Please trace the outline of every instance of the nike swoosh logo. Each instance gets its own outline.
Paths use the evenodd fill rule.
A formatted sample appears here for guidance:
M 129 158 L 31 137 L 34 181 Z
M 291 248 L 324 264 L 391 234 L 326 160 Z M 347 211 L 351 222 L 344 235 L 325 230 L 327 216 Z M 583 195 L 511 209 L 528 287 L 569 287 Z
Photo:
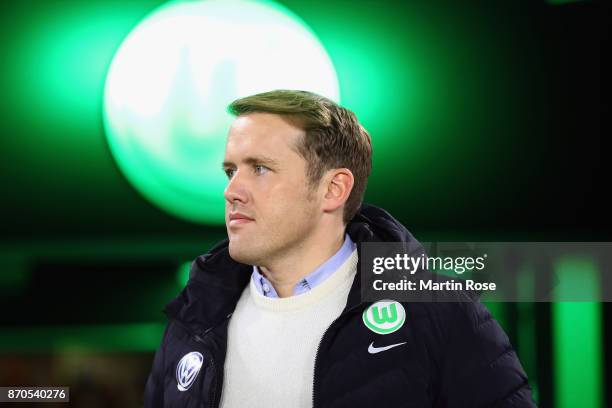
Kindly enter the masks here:
M 374 354 L 382 352 L 407 343 L 407 342 L 398 343 L 387 346 L 381 347 L 374 347 L 373 342 L 368 346 L 368 351 L 370 354 Z

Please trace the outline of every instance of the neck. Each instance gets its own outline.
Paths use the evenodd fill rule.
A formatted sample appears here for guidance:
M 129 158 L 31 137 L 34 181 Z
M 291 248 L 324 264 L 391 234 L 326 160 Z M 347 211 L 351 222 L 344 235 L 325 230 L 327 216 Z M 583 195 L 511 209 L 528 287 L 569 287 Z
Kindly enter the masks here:
M 281 259 L 276 259 L 258 267 L 272 284 L 277 293 L 280 298 L 288 297 L 292 296 L 295 285 L 307 275 L 320 266 L 337 252 L 342 246 L 344 242 L 344 227 L 339 227 L 332 233 L 329 231 L 322 231 L 317 234 L 313 234 L 290 251 L 286 252 Z

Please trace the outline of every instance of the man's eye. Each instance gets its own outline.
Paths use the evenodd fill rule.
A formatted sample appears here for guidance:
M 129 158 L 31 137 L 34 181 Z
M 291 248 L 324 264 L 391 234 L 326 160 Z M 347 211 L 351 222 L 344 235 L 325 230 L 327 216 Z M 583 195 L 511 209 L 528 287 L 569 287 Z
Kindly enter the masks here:
M 256 174 L 262 174 L 266 173 L 269 169 L 266 167 L 262 165 L 255 165 L 254 168 Z
M 233 177 L 233 176 L 235 172 L 235 169 L 229 169 L 229 168 L 224 170 L 225 173 L 229 180 L 230 179 Z

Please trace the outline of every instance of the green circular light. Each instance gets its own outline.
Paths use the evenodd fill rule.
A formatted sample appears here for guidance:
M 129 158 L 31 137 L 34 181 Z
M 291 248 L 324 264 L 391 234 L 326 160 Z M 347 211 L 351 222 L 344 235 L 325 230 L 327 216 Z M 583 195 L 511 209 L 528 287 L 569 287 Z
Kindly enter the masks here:
M 104 124 L 111 151 L 120 169 L 135 188 L 148 200 L 169 213 L 186 220 L 211 224 L 223 223 L 225 176 L 221 170 L 227 131 L 232 119 L 226 111 L 227 105 L 236 98 L 274 89 L 301 89 L 311 91 L 338 101 L 339 93 L 337 77 L 329 56 L 310 29 L 296 16 L 278 4 L 267 1 L 211 1 L 197 2 L 173 2 L 158 9 L 140 23 L 123 42 L 113 59 L 106 79 L 104 98 Z

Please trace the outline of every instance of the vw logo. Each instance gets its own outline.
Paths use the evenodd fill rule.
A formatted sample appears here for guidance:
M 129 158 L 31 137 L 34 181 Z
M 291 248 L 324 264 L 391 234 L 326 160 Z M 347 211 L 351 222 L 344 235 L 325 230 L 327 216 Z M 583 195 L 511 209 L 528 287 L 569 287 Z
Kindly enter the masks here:
M 195 380 L 200 370 L 203 363 L 203 354 L 194 351 L 189 353 L 182 357 L 177 366 L 176 374 L 177 382 L 177 387 L 179 391 L 185 391 L 189 389 Z

